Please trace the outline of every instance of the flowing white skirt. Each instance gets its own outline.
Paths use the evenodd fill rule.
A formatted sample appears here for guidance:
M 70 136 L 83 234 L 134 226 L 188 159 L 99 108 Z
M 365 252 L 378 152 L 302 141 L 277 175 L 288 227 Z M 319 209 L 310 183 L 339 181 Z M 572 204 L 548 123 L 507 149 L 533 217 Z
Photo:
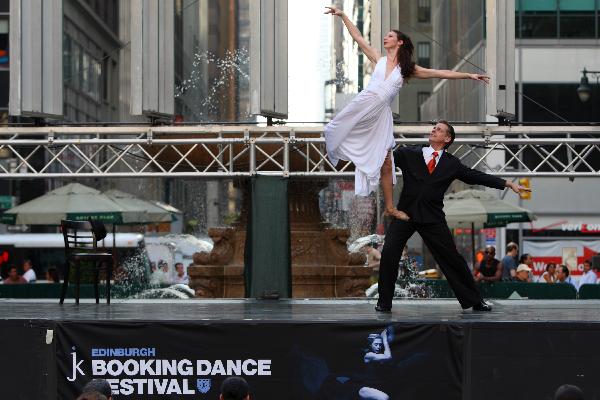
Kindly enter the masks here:
M 355 166 L 355 194 L 361 196 L 367 196 L 378 188 L 381 168 L 388 153 L 394 147 L 393 126 L 393 118 L 391 109 L 387 102 L 380 98 L 376 93 L 365 90 L 357 95 L 325 128 L 324 132 L 329 160 L 335 167 L 340 159 L 353 162 Z M 396 177 L 393 173 L 393 183 L 396 184 Z M 395 170 L 392 156 L 392 169 Z

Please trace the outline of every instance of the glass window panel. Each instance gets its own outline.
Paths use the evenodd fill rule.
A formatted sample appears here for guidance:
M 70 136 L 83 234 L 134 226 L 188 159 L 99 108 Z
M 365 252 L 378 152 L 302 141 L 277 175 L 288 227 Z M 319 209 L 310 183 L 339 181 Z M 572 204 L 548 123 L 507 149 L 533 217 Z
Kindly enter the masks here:
M 72 42 L 72 63 L 70 84 L 76 88 L 80 88 L 80 70 L 81 60 L 80 47 L 74 42 Z
M 417 117 L 420 122 L 422 119 L 420 106 L 429 98 L 430 94 L 429 92 L 418 92 L 417 97 Z
M 595 8 L 595 0 L 559 0 L 560 11 L 589 11 L 594 14 Z
M 3 71 L 0 71 L 0 108 L 7 108 L 9 101 L 9 92 L 10 72 L 7 70 Z
M 96 60 L 95 65 L 95 91 L 94 96 L 96 100 L 96 101 L 100 101 L 101 96 L 102 78 L 102 64 Z
M 82 78 L 81 81 L 81 89 L 82 91 L 87 93 L 89 90 L 89 77 L 87 72 L 88 72 L 90 64 L 90 59 L 88 54 L 82 51 L 82 60 L 80 70 L 80 74 Z
M 0 12 L 7 13 L 9 12 L 10 8 L 10 0 L 0 0 Z
M 423 67 L 428 68 L 430 67 L 430 43 L 424 42 L 420 42 L 417 46 L 417 64 Z
M 523 11 L 557 11 L 557 0 L 516 0 L 515 4 L 517 8 Z
M 8 16 L 2 16 L 0 19 L 0 68 L 9 68 L 9 21 Z
M 429 0 L 419 0 L 418 5 L 418 21 L 421 22 L 430 22 L 431 16 L 431 1 Z
M 560 37 L 567 38 L 594 38 L 596 33 L 595 24 L 595 18 L 594 13 L 587 15 L 579 13 L 574 14 L 561 12 L 560 17 Z
M 521 18 L 521 22 L 520 29 L 521 27 L 520 37 L 527 38 L 556 38 L 558 33 L 557 28 L 557 18 L 556 14 L 544 15 L 537 15 L 523 14 Z
M 72 79 L 72 50 L 71 48 L 72 42 L 69 36 L 63 33 L 63 78 L 66 84 L 71 84 L 70 80 Z

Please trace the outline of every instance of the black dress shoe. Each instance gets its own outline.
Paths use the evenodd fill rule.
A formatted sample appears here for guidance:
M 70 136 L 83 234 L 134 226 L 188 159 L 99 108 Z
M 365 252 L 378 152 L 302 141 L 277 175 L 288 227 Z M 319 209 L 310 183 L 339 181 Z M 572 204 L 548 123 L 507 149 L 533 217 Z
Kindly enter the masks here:
M 377 304 L 375 307 L 375 311 L 382 313 L 391 313 L 391 306 L 387 307 Z
M 489 312 L 492 311 L 492 306 L 487 303 L 483 300 L 481 302 L 473 306 L 473 311 L 485 312 Z

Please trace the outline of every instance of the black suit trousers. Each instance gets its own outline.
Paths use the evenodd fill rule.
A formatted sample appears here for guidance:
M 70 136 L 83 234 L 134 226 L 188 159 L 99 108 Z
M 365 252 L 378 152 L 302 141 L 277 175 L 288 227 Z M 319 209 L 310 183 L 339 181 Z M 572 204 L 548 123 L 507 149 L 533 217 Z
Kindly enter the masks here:
M 409 238 L 416 232 L 420 234 L 425 244 L 429 248 L 449 283 L 462 307 L 467 308 L 479 303 L 482 299 L 481 295 L 475 283 L 471 272 L 465 260 L 458 252 L 450 231 L 446 223 L 422 224 L 394 219 L 388 228 L 380 262 L 379 277 L 379 299 L 378 304 L 385 307 L 390 307 L 392 302 L 402 252 Z

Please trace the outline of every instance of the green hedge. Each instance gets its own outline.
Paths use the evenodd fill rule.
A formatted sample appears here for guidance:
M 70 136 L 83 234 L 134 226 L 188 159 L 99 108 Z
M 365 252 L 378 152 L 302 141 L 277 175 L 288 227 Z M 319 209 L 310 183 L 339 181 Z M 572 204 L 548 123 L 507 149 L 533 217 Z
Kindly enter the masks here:
M 499 299 L 506 299 L 516 292 L 519 296 L 531 299 L 577 299 L 577 291 L 572 285 L 566 284 L 528 283 L 514 282 L 499 282 L 497 283 L 480 283 L 479 288 L 484 298 Z M 447 281 L 439 279 L 440 280 L 421 280 L 419 282 L 428 286 L 431 290 L 432 297 L 437 298 L 451 298 L 455 297 Z M 598 290 L 595 297 L 585 297 L 588 298 L 600 298 L 600 290 Z M 600 285 L 589 285 L 599 287 Z
M 50 298 L 59 299 L 62 288 L 62 283 L 33 283 L 31 284 L 0 284 L 0 298 L 36 298 L 45 299 Z M 125 298 L 139 292 L 142 288 L 125 287 L 120 285 L 111 285 L 111 298 Z M 95 298 L 93 284 L 81 284 L 80 285 L 80 298 Z M 66 299 L 70 298 L 74 298 L 76 285 L 70 282 L 68 287 Z M 106 287 L 104 283 L 99 284 L 99 298 L 105 298 L 105 293 Z
M 579 292 L 579 298 L 582 299 L 600 299 L 600 284 L 585 284 L 580 287 Z

